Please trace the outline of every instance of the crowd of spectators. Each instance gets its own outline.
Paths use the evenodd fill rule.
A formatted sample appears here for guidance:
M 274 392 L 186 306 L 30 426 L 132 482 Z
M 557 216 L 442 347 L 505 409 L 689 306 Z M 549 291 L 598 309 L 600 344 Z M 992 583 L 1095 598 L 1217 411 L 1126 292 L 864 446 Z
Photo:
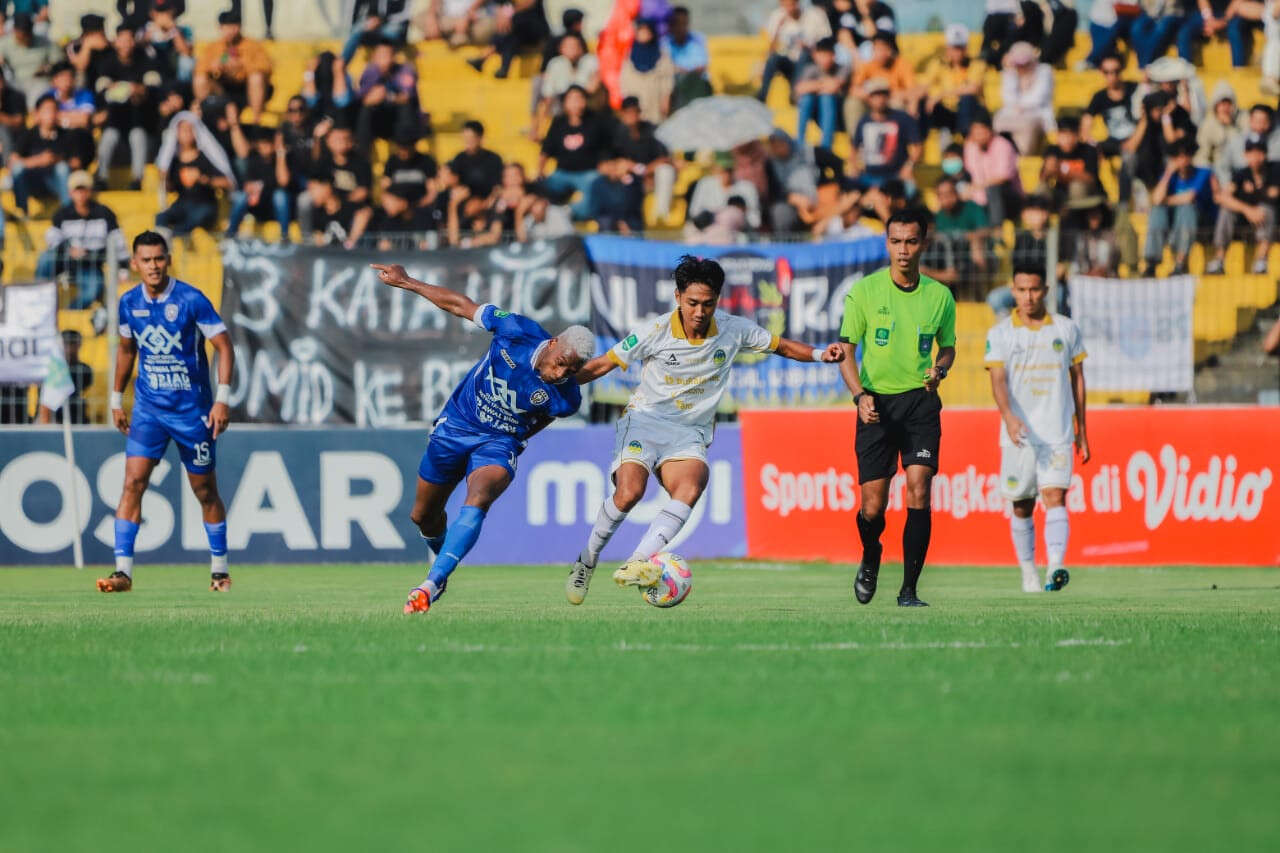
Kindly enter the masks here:
M 1056 257 L 1062 272 L 1149 274 L 1170 250 L 1175 270 L 1183 271 L 1197 239 L 1211 252 L 1207 272 L 1222 272 L 1228 244 L 1239 238 L 1256 244 L 1254 270 L 1264 272 L 1280 199 L 1280 136 L 1269 105 L 1239 109 L 1232 87 L 1222 82 L 1209 98 L 1187 54 L 1206 38 L 1225 37 L 1235 60 L 1247 61 L 1253 27 L 1264 30 L 1263 70 L 1273 58 L 1280 78 L 1280 44 L 1273 44 L 1280 2 L 1151 0 L 1131 5 L 1098 0 L 1089 13 L 1089 66 L 1101 74 L 1101 84 L 1084 111 L 1054 114 L 1055 66 L 1064 63 L 1078 22 L 1072 5 L 1054 0 L 988 0 L 980 39 L 960 23 L 947 26 L 941 50 L 918 66 L 899 51 L 895 10 L 883 0 L 780 0 L 768 19 L 756 97 L 765 102 L 782 82 L 796 107 L 797 127 L 717 153 L 669 151 L 655 130 L 674 111 L 712 93 L 708 44 L 684 7 L 644 0 L 624 39 L 593 53 L 580 10 L 569 8 L 552 28 L 540 0 L 431 0 L 413 22 L 406 0 L 358 0 L 342 50 L 315 55 L 282 116 L 266 114 L 274 89 L 270 52 L 243 34 L 238 2 L 220 14 L 217 38 L 198 46 L 183 21 L 183 0 L 119 1 L 123 21 L 109 34 L 102 15 L 84 15 L 78 36 L 62 47 L 49 41 L 47 6 L 13 15 L 0 39 L 0 148 L 21 216 L 36 198 L 57 206 L 39 271 L 50 276 L 85 267 L 72 304 L 86 307 L 102 297 L 106 246 L 121 239 L 115 213 L 94 199 L 101 189 L 140 189 L 149 163 L 159 168 L 163 201 L 155 224 L 178 238 L 200 229 L 237 236 L 249 217 L 314 244 L 392 248 L 467 246 L 566 235 L 588 223 L 602 231 L 639 235 L 655 219 L 671 227 L 678 167 L 691 162 L 703 171 L 684 193 L 683 235 L 691 242 L 730 243 L 763 234 L 845 239 L 869 232 L 862 224 L 909 205 L 928 205 L 937 223 L 926 266 L 943 280 L 980 296 L 995 279 L 1002 255 Z M 432 129 L 409 39 L 411 22 L 425 39 L 482 48 L 468 61 L 477 72 L 508 76 L 521 54 L 532 61 L 527 134 L 540 145 L 537 166 L 529 170 L 486 147 L 482 122 L 465 122 L 462 151 L 443 163 L 424 151 Z M 922 167 L 924 145 L 936 133 L 941 169 Z M 1033 186 L 1023 186 L 1027 156 L 1044 158 Z M 1128 221 L 1134 211 L 1149 215 L 1144 246 Z M 390 154 L 379 171 L 370 160 L 376 140 L 387 140 Z M 1000 102 L 986 104 L 987 80 L 999 75 Z M 1143 70 L 1126 80 L 1125 46 Z M 1116 177 L 1110 198 L 1097 176 L 1108 167 Z M 1061 243 L 1048 252 L 1049 224 L 1056 217 Z M 610 78 L 603 53 L 622 47 Z M 849 156 L 835 154 L 840 133 L 848 139 Z

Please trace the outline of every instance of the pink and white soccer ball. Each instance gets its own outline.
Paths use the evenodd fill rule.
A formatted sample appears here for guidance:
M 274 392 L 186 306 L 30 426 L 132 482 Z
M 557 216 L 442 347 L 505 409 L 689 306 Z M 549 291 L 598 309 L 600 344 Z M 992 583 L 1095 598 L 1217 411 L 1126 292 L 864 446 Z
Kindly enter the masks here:
M 692 588 L 692 574 L 686 562 L 681 556 L 666 551 L 652 557 L 651 561 L 662 566 L 662 574 L 657 584 L 653 587 L 640 589 L 644 598 L 652 606 L 663 608 L 675 607 L 686 599 Z

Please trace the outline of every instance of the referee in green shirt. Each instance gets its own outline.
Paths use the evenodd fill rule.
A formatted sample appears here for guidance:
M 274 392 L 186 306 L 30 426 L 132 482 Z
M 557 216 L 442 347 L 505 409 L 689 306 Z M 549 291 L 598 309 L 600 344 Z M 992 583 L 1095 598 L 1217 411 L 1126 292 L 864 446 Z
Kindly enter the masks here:
M 931 533 L 930 484 L 938 466 L 941 403 L 936 389 L 955 361 L 955 301 L 947 286 L 920 273 L 919 267 L 929 230 L 928 213 L 910 208 L 893 214 L 887 222 L 886 237 L 890 266 L 866 276 L 854 284 L 846 297 L 840 338 L 846 357 L 839 367 L 859 412 L 855 444 L 861 489 L 861 507 L 856 520 L 864 552 L 853 589 L 859 603 L 868 604 L 875 593 L 882 551 L 880 538 L 885 526 L 884 513 L 891 478 L 897 472 L 899 457 L 906 476 L 907 517 L 903 533 L 904 577 L 897 601 L 899 606 L 928 606 L 917 597 L 917 584 L 924 564 Z M 858 366 L 853 355 L 860 344 L 863 359 Z

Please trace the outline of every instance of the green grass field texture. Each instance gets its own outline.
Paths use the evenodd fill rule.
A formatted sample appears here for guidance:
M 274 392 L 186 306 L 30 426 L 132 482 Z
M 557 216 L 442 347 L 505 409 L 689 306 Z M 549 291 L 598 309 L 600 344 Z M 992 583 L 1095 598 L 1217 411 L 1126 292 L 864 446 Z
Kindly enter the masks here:
M 989 850 L 1275 850 L 1280 828 L 1280 573 L 1274 569 L 1122 568 L 1077 570 L 1066 592 L 1028 596 L 1018 591 L 1017 569 L 928 568 L 921 588 L 928 610 L 899 610 L 892 602 L 901 567 L 886 566 L 880 597 L 867 608 L 853 603 L 849 566 L 698 563 L 692 597 L 676 610 L 658 611 L 601 575 L 582 608 L 565 604 L 561 568 L 462 566 L 444 600 L 424 618 L 398 612 L 420 569 L 400 566 L 234 567 L 234 592 L 212 595 L 204 568 L 139 566 L 132 594 L 105 596 L 94 591 L 94 570 L 0 569 L 0 851 L 303 850 Z

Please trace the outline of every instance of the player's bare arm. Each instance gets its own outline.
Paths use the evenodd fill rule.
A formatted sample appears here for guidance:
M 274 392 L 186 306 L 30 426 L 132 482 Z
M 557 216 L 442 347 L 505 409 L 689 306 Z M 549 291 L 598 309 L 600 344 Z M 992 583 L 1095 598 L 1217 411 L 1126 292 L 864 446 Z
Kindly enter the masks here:
M 123 393 L 127 386 L 134 367 L 137 355 L 137 349 L 136 342 L 131 338 L 121 338 L 119 343 L 116 367 L 116 373 L 112 390 L 110 407 L 114 425 L 123 434 L 128 435 L 129 427 L 129 417 L 123 406 Z
M 952 345 L 939 348 L 933 367 L 926 371 L 924 377 L 924 387 L 931 392 L 936 392 L 938 385 L 948 374 L 954 363 L 956 355 L 956 350 Z
M 1010 438 L 1016 446 L 1022 446 L 1026 436 L 1026 427 L 1013 411 L 1009 396 L 1007 371 L 1005 367 L 993 365 L 989 369 L 990 378 L 994 400 L 1004 422 Z
M 1080 455 L 1081 463 L 1086 463 L 1092 458 L 1086 431 L 1086 386 L 1083 368 L 1083 364 L 1078 363 L 1071 366 L 1069 370 L 1075 410 L 1075 443 Z
M 595 357 L 586 362 L 574 377 L 578 384 L 586 384 L 604 376 L 619 365 L 606 354 Z
M 873 396 L 865 390 L 861 383 L 858 366 L 855 356 L 855 344 L 846 342 L 833 345 L 841 349 L 843 356 L 839 362 L 841 375 L 853 398 L 858 409 L 859 417 L 863 423 L 874 423 L 879 421 L 879 415 L 876 410 Z
M 212 436 L 215 441 L 228 428 L 230 416 L 228 398 L 234 370 L 234 349 L 228 332 L 221 332 L 209 340 L 217 354 L 218 368 L 218 388 L 214 403 L 210 410 L 209 419 Z
M 798 341 L 783 338 L 779 340 L 775 353 L 785 358 L 799 362 L 822 363 L 841 363 L 845 358 L 845 352 L 840 343 L 833 343 L 824 348 L 816 348 Z
M 425 283 L 409 276 L 403 266 L 398 264 L 370 264 L 372 268 L 378 271 L 378 277 L 383 283 L 418 294 L 443 310 L 466 320 L 473 320 L 479 305 L 464 295 L 440 286 Z

